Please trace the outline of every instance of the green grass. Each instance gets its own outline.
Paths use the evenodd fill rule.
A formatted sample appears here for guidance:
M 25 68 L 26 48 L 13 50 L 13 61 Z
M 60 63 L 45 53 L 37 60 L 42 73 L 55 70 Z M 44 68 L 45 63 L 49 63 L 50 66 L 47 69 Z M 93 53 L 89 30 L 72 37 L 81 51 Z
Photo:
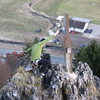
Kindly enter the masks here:
M 33 7 L 39 10 L 43 11 L 49 14 L 50 15 L 54 15 L 56 16 L 61 15 L 65 15 L 63 14 L 68 13 L 70 16 L 71 17 L 75 16 L 84 18 L 88 18 L 92 19 L 93 23 L 98 24 L 100 24 L 100 10 L 99 12 L 100 6 L 100 0 L 41 0 L 43 1 Z M 46 5 L 47 4 L 49 5 Z
M 48 28 L 49 28 L 49 24 L 47 20 L 45 20 L 42 18 L 36 16 L 32 16 L 29 11 L 29 10 L 25 4 L 27 4 L 33 0 L 0 0 L 0 36 L 2 36 L 8 38 L 19 40 L 23 40 L 28 39 L 26 40 L 31 40 L 37 35 L 47 34 Z M 100 24 L 100 10 L 99 12 L 100 6 L 100 0 L 34 0 L 39 2 L 33 6 L 33 9 L 40 11 L 45 12 L 47 15 L 56 17 L 57 16 L 66 14 L 64 13 L 69 13 L 70 17 L 76 16 L 77 17 L 89 18 L 93 20 L 93 23 L 98 24 Z M 42 30 L 42 32 L 41 33 L 37 33 L 34 31 L 38 28 L 41 28 Z
M 0 36 L 7 37 L 5 38 L 10 38 L 18 40 L 25 40 L 27 37 L 27 40 L 30 40 L 34 38 L 34 34 L 47 34 L 48 23 L 49 25 L 48 21 L 45 20 L 41 18 L 36 16 L 32 16 L 30 12 L 29 14 L 29 9 L 27 9 L 27 6 L 25 4 L 29 3 L 31 0 L 9 0 L 3 1 L 5 0 L 0 0 Z M 42 32 L 40 33 L 36 33 L 35 31 L 37 28 L 41 28 L 42 30 Z

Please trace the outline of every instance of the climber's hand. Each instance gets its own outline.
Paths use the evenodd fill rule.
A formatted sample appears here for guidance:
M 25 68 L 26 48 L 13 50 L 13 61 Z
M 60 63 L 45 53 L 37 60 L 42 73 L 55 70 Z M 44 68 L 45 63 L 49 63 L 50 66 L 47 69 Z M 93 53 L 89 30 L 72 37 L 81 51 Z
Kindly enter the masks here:
M 62 31 L 61 29 L 58 29 L 55 34 L 56 35 L 60 34 Z

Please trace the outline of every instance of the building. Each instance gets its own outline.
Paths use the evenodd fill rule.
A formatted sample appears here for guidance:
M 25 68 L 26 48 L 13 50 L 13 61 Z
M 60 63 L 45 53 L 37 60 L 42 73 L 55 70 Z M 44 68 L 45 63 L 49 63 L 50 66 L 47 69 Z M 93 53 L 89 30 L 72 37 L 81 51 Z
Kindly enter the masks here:
M 73 31 L 81 33 L 85 33 L 84 32 L 88 27 L 91 20 L 89 19 L 82 18 L 76 17 L 74 17 L 70 19 L 69 22 L 69 30 L 70 32 Z M 59 24 L 57 23 L 58 27 L 61 25 L 58 25 L 61 24 L 62 20 L 63 22 L 64 16 L 59 16 L 55 19 L 60 22 L 59 23 Z
M 88 27 L 91 20 L 90 19 L 86 19 L 77 17 L 73 17 L 73 18 L 69 20 L 69 25 L 70 29 L 68 30 L 77 32 L 81 33 L 85 33 L 84 32 Z

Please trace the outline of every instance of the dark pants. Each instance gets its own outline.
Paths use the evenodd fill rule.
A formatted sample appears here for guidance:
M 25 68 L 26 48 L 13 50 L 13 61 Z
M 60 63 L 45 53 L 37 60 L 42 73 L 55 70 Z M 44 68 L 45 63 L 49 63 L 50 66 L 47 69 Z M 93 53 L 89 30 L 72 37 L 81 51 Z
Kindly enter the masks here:
M 51 67 L 51 62 L 45 59 L 41 59 L 38 63 L 40 73 L 44 73 L 45 74 Z

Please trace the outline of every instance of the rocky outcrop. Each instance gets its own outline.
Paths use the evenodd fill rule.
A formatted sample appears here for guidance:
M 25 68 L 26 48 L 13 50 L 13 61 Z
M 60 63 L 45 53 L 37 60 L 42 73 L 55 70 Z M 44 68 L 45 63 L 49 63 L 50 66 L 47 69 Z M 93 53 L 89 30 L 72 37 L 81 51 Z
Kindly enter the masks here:
M 40 73 L 38 68 L 34 70 L 29 72 L 25 72 L 23 67 L 19 67 L 16 74 L 10 79 L 0 91 L 0 100 L 100 100 L 100 79 L 97 77 L 93 75 L 93 73 L 89 67 L 88 64 L 80 62 L 79 63 L 79 64 L 75 71 L 72 73 L 68 73 L 64 70 L 63 66 L 57 65 L 52 66 L 52 68 L 47 71 L 48 72 L 43 75 Z

